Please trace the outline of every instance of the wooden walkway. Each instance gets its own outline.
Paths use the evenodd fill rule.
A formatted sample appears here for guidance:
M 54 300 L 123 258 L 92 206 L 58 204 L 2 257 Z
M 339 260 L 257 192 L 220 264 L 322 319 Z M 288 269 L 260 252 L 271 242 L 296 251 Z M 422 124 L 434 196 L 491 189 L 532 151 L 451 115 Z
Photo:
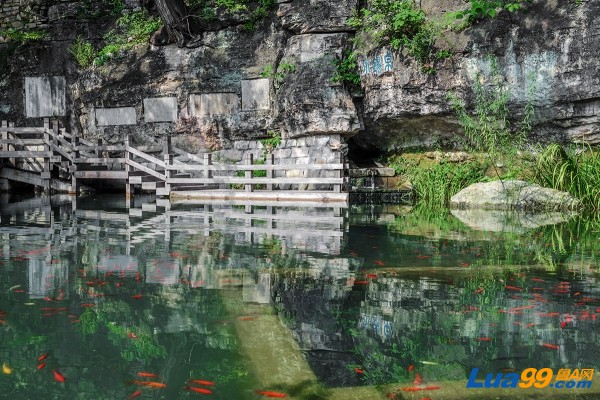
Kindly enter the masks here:
M 276 161 L 271 153 L 258 163 L 251 156 L 245 159 L 243 164 L 214 164 L 210 154 L 194 155 L 172 146 L 171 137 L 167 135 L 162 147 L 132 147 L 127 136 L 122 144 L 107 144 L 100 139 L 93 142 L 68 133 L 58 126 L 58 122 L 45 119 L 43 127 L 15 127 L 13 123 L 2 121 L 0 128 L 0 179 L 7 188 L 6 182 L 13 181 L 31 184 L 43 190 L 79 194 L 81 183 L 90 180 L 115 180 L 124 182 L 125 193 L 128 197 L 133 195 L 135 190 L 154 192 L 157 196 L 193 200 L 219 199 L 237 201 L 249 200 L 299 202 L 348 202 L 347 165 L 340 154 L 336 163 L 324 164 L 295 164 Z M 311 171 L 328 171 L 328 177 L 305 177 Z

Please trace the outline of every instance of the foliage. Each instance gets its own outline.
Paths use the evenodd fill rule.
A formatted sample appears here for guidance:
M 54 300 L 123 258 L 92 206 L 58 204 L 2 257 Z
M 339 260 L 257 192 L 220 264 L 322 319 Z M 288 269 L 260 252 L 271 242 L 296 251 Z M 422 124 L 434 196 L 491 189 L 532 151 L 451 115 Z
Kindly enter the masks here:
M 22 44 L 26 43 L 30 41 L 41 40 L 47 36 L 47 32 L 40 30 L 23 30 L 12 28 L 5 30 L 0 30 L 0 36 L 4 37 L 10 41 L 18 42 Z
M 557 144 L 551 144 L 545 148 L 539 157 L 535 170 L 535 175 L 538 182 L 543 185 L 559 190 L 568 192 L 582 201 L 587 208 L 596 211 L 600 210 L 600 153 L 594 151 L 588 146 L 563 148 Z
M 295 64 L 283 61 L 277 66 L 276 72 L 273 67 L 274 66 L 269 65 L 264 67 L 262 73 L 261 71 L 261 76 L 265 78 L 269 78 L 273 77 L 276 83 L 280 83 L 284 80 L 286 75 L 290 73 L 296 73 L 296 68 Z
M 187 0 L 188 7 L 194 11 L 201 20 L 206 21 L 213 21 L 222 18 L 226 18 L 232 14 L 249 13 L 246 21 L 242 27 L 246 30 L 251 30 L 255 29 L 257 23 L 268 15 L 268 11 L 276 5 L 276 0 L 259 0 L 255 8 L 250 9 L 249 4 L 252 3 L 248 0 Z
M 259 141 L 263 146 L 263 152 L 262 157 L 264 161 L 266 154 L 271 152 L 274 148 L 278 147 L 281 143 L 282 138 L 280 133 L 276 131 L 268 131 L 269 138 L 261 139 Z
M 461 163 L 454 163 L 443 160 L 439 162 L 428 163 L 418 162 L 414 160 L 409 160 L 401 156 L 393 156 L 387 159 L 388 166 L 395 169 L 397 175 L 405 176 L 411 183 L 415 191 L 417 202 L 424 207 L 432 209 L 442 209 L 447 205 L 451 197 L 459 191 L 471 184 L 482 181 L 485 176 L 485 172 L 487 168 L 487 164 L 476 161 Z
M 504 84 L 504 79 L 499 72 L 497 61 L 494 57 L 490 57 L 490 76 L 485 76 L 480 73 L 474 78 L 475 107 L 473 116 L 467 111 L 465 103 L 454 93 L 449 94 L 448 98 L 452 107 L 457 114 L 461 125 L 465 133 L 468 146 L 474 150 L 485 152 L 491 155 L 496 155 L 500 153 L 508 153 L 512 152 L 523 144 L 527 135 L 531 129 L 531 122 L 534 112 L 533 102 L 532 98 L 534 87 L 530 85 L 530 97 L 529 102 L 525 109 L 525 115 L 517 129 L 512 129 L 509 115 L 508 102 L 510 98 L 509 90 Z M 483 86 L 482 81 L 490 82 L 488 86 Z
M 94 59 L 94 65 L 103 65 L 109 60 L 116 57 L 122 52 L 130 49 L 139 44 L 146 43 L 153 32 L 160 28 L 161 24 L 160 19 L 151 16 L 144 10 L 127 13 L 119 18 L 116 23 L 118 29 L 109 31 L 104 37 L 105 45 L 99 50 Z
M 335 73 L 331 80 L 334 83 L 343 82 L 352 95 L 361 93 L 361 79 L 358 70 L 358 52 L 346 50 L 339 56 L 334 59 Z
M 93 46 L 90 42 L 85 41 L 81 36 L 78 36 L 77 40 L 69 47 L 69 51 L 75 58 L 78 64 L 82 68 L 86 68 L 92 66 L 93 62 L 96 57 L 96 52 Z
M 469 0 L 470 6 L 469 8 L 457 14 L 457 18 L 461 18 L 466 17 L 470 23 L 486 18 L 495 18 L 501 10 L 506 10 L 510 12 L 515 12 L 524 8 L 524 4 L 530 0 Z

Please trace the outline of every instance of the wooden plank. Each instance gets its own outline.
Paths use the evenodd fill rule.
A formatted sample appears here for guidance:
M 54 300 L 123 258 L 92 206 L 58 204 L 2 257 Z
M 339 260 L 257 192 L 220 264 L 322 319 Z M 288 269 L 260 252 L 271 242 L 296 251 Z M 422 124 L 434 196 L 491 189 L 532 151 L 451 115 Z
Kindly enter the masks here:
M 10 132 L 14 134 L 25 135 L 38 135 L 43 134 L 46 132 L 46 128 L 42 127 L 0 127 L 0 132 Z
M 310 191 L 274 191 L 270 192 L 262 191 L 249 192 L 229 190 L 209 190 L 207 191 L 171 191 L 171 199 L 177 203 L 192 204 L 205 204 L 205 200 L 218 200 L 220 204 L 239 204 L 243 205 L 248 204 L 252 201 L 263 203 L 267 202 L 274 202 L 278 205 L 285 202 L 300 206 L 314 206 L 315 204 L 348 203 L 348 193 L 341 193 Z
M 123 164 L 126 162 L 125 158 L 80 158 L 75 160 L 74 161 L 75 164 L 100 164 L 104 165 L 111 164 Z
M 0 178 L 3 178 L 15 181 L 29 184 L 37 186 L 42 186 L 43 182 L 42 178 L 40 176 L 39 172 L 32 172 L 4 167 L 0 169 Z
M 155 164 L 163 169 L 167 168 L 164 162 L 155 157 L 151 156 L 136 149 L 130 146 L 127 146 L 125 150 L 152 163 Z
M 73 173 L 73 177 L 80 179 L 121 179 L 126 180 L 128 175 L 126 171 L 77 171 Z
M 147 167 L 132 160 L 126 159 L 126 164 L 134 168 L 147 173 L 152 176 L 156 177 L 164 181 L 166 179 L 165 175 L 163 175 Z
M 27 157 L 36 158 L 45 158 L 53 156 L 53 153 L 48 151 L 2 151 L 0 154 L 0 158 L 29 158 Z
M 176 163 L 178 164 L 166 167 L 170 170 L 187 171 L 231 171 L 262 170 L 338 170 L 342 170 L 348 166 L 347 164 L 340 164 L 336 163 L 330 164 L 275 164 L 271 165 L 267 164 L 243 165 L 234 164 L 218 165 L 199 165 Z
M 123 145 L 93 145 L 91 146 L 78 146 L 78 150 L 83 151 L 125 151 L 127 146 Z
M 342 184 L 345 180 L 342 178 L 285 178 L 283 177 L 270 179 L 268 178 L 251 178 L 251 179 L 240 177 L 222 177 L 218 176 L 211 179 L 205 178 L 170 178 L 166 183 L 173 184 L 207 184 L 211 183 L 222 184 Z
M 44 145 L 45 143 L 44 139 L 2 139 L 1 141 L 0 139 L 0 144 L 4 144 L 21 145 L 25 146 L 30 145 Z

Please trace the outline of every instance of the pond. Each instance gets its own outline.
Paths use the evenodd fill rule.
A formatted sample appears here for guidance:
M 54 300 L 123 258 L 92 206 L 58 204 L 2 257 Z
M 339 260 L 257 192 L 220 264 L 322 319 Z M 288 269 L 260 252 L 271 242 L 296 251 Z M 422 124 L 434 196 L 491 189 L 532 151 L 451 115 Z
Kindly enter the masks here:
M 473 368 L 479 368 L 479 383 L 487 373 L 519 374 L 528 368 L 559 370 L 597 368 L 600 363 L 600 293 L 599 280 L 600 223 L 570 215 L 528 215 L 441 213 L 403 206 L 301 207 L 290 203 L 279 207 L 263 205 L 184 204 L 141 197 L 128 204 L 121 195 L 75 199 L 65 196 L 4 200 L 1 206 L 0 257 L 0 396 L 21 399 L 181 399 L 209 397 L 216 399 L 254 399 L 284 396 L 295 399 L 446 399 L 483 398 L 494 389 L 464 389 Z M 554 391 L 516 389 L 494 392 L 493 398 L 552 398 Z M 600 398 L 598 382 L 589 389 L 567 390 L 561 398 Z

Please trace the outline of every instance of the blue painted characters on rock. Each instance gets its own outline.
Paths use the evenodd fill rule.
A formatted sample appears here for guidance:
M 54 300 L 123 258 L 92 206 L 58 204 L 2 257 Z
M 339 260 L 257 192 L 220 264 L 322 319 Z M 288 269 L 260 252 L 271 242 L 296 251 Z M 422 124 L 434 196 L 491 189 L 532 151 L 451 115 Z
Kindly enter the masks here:
M 394 68 L 394 56 L 390 49 L 385 49 L 378 53 L 367 57 L 361 61 L 361 70 L 360 72 L 361 76 L 369 76 L 367 75 L 379 76 L 387 72 L 393 72 Z

